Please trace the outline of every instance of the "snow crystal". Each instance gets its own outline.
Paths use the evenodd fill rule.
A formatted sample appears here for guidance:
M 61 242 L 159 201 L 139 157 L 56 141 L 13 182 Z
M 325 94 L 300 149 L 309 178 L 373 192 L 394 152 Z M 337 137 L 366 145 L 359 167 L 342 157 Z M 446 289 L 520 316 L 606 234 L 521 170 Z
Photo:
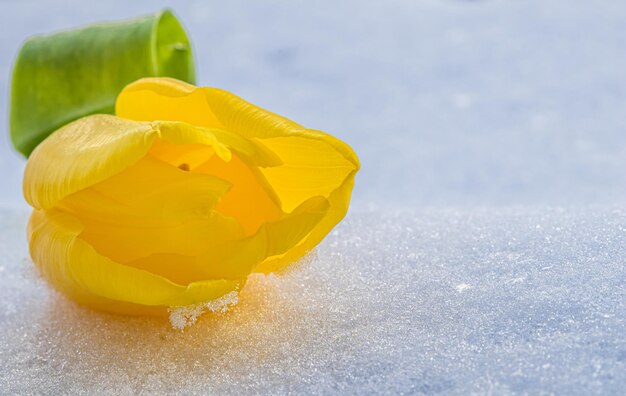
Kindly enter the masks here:
M 232 291 L 214 300 L 199 304 L 196 304 L 188 306 L 170 307 L 169 310 L 169 319 L 173 328 L 181 330 L 194 324 L 200 316 L 206 312 L 221 313 L 225 313 L 229 307 L 237 304 L 238 300 L 238 294 L 236 291 Z

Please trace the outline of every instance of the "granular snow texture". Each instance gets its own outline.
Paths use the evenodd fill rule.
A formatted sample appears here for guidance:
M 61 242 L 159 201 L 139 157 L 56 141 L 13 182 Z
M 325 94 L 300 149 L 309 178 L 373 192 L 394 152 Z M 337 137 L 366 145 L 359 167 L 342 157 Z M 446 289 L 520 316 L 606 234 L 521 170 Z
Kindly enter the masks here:
M 309 261 L 284 275 L 254 276 L 240 294 L 240 303 L 226 313 L 205 315 L 183 332 L 172 329 L 166 319 L 126 318 L 88 311 L 50 291 L 35 275 L 28 260 L 23 235 L 25 216 L 1 213 L 1 273 L 0 392 L 7 394 L 194 394 L 290 393 L 299 394 L 441 393 L 620 394 L 626 387 L 626 211 L 612 208 L 561 209 L 515 208 L 478 210 L 356 211 L 335 230 Z

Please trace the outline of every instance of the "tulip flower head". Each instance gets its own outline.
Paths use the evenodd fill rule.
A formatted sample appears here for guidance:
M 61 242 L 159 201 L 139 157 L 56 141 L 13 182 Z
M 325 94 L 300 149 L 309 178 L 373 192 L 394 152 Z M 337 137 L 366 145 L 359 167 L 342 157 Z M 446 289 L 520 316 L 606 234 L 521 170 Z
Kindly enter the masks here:
M 359 162 L 351 147 L 324 132 L 307 129 L 289 120 L 259 108 L 223 90 L 197 87 L 169 78 L 150 78 L 140 80 L 126 87 L 118 96 L 115 115 L 91 115 L 75 121 L 54 132 L 35 149 L 27 164 L 24 181 L 25 198 L 34 209 L 28 228 L 31 256 L 43 275 L 54 287 L 82 304 L 98 309 L 120 313 L 161 315 L 181 307 L 212 306 L 242 288 L 250 273 L 281 271 L 315 247 L 346 214 Z

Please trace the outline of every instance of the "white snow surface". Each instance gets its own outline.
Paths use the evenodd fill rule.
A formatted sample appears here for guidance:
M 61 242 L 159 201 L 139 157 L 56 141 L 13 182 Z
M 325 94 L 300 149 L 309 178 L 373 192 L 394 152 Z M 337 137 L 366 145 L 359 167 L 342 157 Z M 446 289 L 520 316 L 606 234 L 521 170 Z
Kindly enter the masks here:
M 622 395 L 626 386 L 626 33 L 626 3 L 622 0 L 523 0 L 255 1 L 100 1 L 0 1 L 0 155 L 0 394 L 507 394 Z M 22 41 L 29 36 L 103 20 L 116 20 L 155 11 L 169 4 L 186 25 L 195 47 L 199 84 L 223 88 L 307 126 L 331 133 L 352 144 L 364 165 L 357 178 L 351 212 L 311 256 L 284 275 L 253 276 L 236 297 L 239 303 L 222 313 L 223 303 L 175 312 L 174 322 L 181 326 L 198 321 L 181 332 L 164 320 L 115 316 L 89 311 L 60 296 L 39 279 L 29 259 L 24 233 L 28 212 L 20 192 L 24 160 L 10 149 L 6 124 L 11 65 Z
M 22 233 L 24 217 L 2 212 L 1 275 L 0 392 L 7 394 L 287 394 L 370 394 L 374 393 L 435 394 L 621 394 L 626 387 L 626 268 L 626 210 L 611 208 L 562 209 L 434 209 L 406 212 L 356 211 L 330 235 L 311 260 L 284 275 L 253 276 L 239 295 L 239 304 L 224 313 L 206 314 L 183 332 L 171 328 L 166 320 L 127 318 L 88 311 L 56 294 L 38 279 L 25 256 L 26 247 Z

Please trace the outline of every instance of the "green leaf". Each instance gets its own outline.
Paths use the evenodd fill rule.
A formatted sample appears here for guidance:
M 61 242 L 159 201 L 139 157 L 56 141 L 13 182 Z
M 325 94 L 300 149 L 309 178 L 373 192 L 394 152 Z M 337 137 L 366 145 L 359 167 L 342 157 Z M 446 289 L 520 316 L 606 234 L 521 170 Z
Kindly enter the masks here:
M 195 84 L 193 57 L 189 40 L 183 28 L 171 11 L 165 10 L 155 14 L 127 21 L 99 24 L 45 36 L 32 37 L 24 43 L 14 65 L 11 95 L 10 122 L 11 139 L 17 150 L 28 156 L 37 145 L 56 129 L 78 118 L 95 113 L 114 113 L 115 98 L 124 86 L 142 77 L 169 76 Z

